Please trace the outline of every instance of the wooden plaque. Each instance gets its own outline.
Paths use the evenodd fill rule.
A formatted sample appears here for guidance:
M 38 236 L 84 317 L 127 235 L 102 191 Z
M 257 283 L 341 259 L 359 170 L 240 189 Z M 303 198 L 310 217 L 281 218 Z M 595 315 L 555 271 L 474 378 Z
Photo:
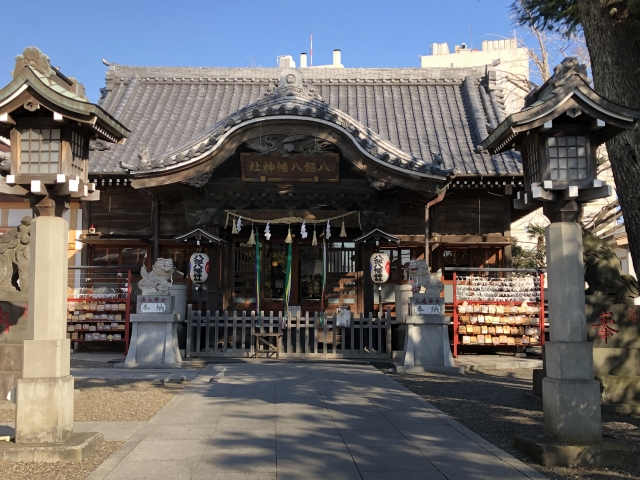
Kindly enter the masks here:
M 284 181 L 297 182 L 339 182 L 339 153 L 327 153 L 310 156 L 299 155 L 283 158 L 277 155 L 264 156 L 254 153 L 241 153 L 241 160 L 242 182 L 280 182 Z

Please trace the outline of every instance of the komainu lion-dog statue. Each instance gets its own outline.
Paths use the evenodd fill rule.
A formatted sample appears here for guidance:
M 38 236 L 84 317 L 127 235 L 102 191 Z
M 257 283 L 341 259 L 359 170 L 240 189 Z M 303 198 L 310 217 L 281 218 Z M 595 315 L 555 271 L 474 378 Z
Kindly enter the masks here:
M 151 272 L 147 271 L 146 266 L 142 266 L 141 273 L 142 279 L 138 284 L 138 286 L 142 295 L 157 293 L 168 294 L 171 286 L 171 277 L 174 271 L 174 267 L 172 259 L 158 258 L 152 267 Z
M 442 271 L 441 269 L 434 273 L 430 273 L 429 268 L 425 260 L 412 260 L 403 265 L 403 267 L 407 272 L 412 284 L 412 291 L 416 293 L 420 292 L 421 287 L 425 287 L 425 291 L 431 293 L 441 293 L 444 288 L 442 281 Z

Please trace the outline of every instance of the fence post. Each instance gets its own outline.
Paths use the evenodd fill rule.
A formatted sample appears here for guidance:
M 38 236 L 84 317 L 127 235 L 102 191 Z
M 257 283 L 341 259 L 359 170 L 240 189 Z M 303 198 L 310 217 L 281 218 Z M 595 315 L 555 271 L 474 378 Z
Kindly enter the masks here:
M 338 352 L 337 347 L 337 336 L 338 328 L 340 328 L 341 336 L 341 350 L 342 358 L 344 358 L 345 347 L 346 337 L 346 326 L 337 327 L 337 318 L 335 312 L 332 317 L 333 335 L 333 344 L 332 351 L 337 357 Z
M 185 355 L 186 359 L 191 357 L 191 347 L 192 325 L 192 316 L 193 312 L 192 305 L 188 303 L 187 318 L 187 327 L 186 338 Z
M 392 358 L 392 325 L 391 320 L 390 307 L 387 307 L 386 330 L 386 340 L 387 358 L 390 359 Z
M 324 335 L 323 348 L 324 358 L 327 358 L 328 350 L 327 332 L 328 330 L 328 318 L 325 311 L 323 326 Z M 335 343 L 336 342 L 332 343 L 332 354 L 335 349 Z M 316 311 L 315 319 L 316 317 L 316 321 L 317 323 L 318 314 Z
M 309 324 L 308 313 L 307 311 L 305 315 L 304 328 L 304 353 L 309 353 L 310 346 L 309 345 Z M 299 310 L 296 314 L 298 321 L 299 323 L 300 321 L 300 312 Z
M 205 353 L 209 353 L 210 351 L 210 312 L 211 311 L 207 310 L 206 320 L 205 333 Z
M 201 338 L 201 334 L 202 318 L 201 311 L 199 308 L 196 313 L 197 315 L 196 338 L 195 353 L 200 353 Z
M 368 345 L 369 353 L 371 356 L 374 352 L 373 337 L 374 323 L 374 319 L 371 315 L 368 324 Z M 381 321 L 381 316 L 380 312 L 377 319 Z

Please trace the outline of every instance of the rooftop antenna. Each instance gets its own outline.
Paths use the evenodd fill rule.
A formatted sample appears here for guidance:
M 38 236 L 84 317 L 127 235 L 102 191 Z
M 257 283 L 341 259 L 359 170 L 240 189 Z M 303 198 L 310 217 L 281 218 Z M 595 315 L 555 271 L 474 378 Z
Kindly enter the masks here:
M 473 26 L 471 21 L 470 28 L 470 48 L 472 51 L 473 47 Z
M 313 66 L 313 35 L 311 32 L 310 37 L 310 67 Z

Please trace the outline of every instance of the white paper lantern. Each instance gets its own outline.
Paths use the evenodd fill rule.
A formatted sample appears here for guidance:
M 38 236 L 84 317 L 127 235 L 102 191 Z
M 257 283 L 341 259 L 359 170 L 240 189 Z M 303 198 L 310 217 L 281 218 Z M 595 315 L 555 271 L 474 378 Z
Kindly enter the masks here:
M 203 253 L 195 253 L 191 255 L 189 265 L 189 275 L 192 281 L 196 283 L 203 283 L 207 280 L 209 271 L 209 258 L 207 254 Z
M 371 277 L 374 283 L 384 283 L 388 280 L 390 273 L 390 260 L 387 254 L 378 252 L 372 255 L 370 259 L 370 271 Z

